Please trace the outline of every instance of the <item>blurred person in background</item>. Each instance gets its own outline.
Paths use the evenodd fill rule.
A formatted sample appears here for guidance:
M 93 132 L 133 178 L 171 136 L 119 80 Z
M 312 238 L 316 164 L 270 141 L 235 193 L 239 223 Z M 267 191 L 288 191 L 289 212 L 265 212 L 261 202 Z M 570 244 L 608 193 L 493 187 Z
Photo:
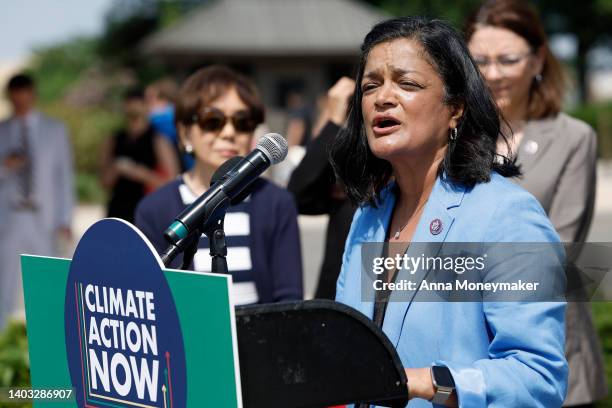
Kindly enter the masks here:
M 342 187 L 336 181 L 333 169 L 328 158 L 329 149 L 346 120 L 349 101 L 354 91 L 355 83 L 353 79 L 344 76 L 329 90 L 318 122 L 323 123 L 320 133 L 316 134 L 307 147 L 305 156 L 293 172 L 289 181 L 288 190 L 294 194 L 300 214 L 311 215 L 329 214 L 329 219 L 326 234 L 324 256 L 314 298 L 335 299 L 336 283 L 342 263 L 342 256 L 345 242 L 356 207 L 349 201 Z
M 140 89 L 133 89 L 128 91 L 124 97 L 124 103 L 125 127 L 106 141 L 102 148 L 101 163 L 101 181 L 103 186 L 110 191 L 110 198 L 107 209 L 107 217 L 117 217 L 133 223 L 135 210 L 138 203 L 147 193 L 152 191 L 176 177 L 179 171 L 175 153 L 173 148 L 166 138 L 155 133 L 149 122 L 143 94 Z
M 180 154 L 179 147 L 178 138 L 175 125 L 174 110 L 174 105 L 178 90 L 178 85 L 172 78 L 161 78 L 148 85 L 145 90 L 145 99 L 149 115 L 150 122 L 153 129 L 156 133 L 166 137 L 175 150 L 178 159 L 184 171 L 188 169 L 193 165 L 193 159 L 189 154 Z
M 549 217 L 563 242 L 584 242 L 591 223 L 594 207 L 596 174 L 596 134 L 588 125 L 561 112 L 565 84 L 561 65 L 551 52 L 543 26 L 536 12 L 527 2 L 518 0 L 496 0 L 483 3 L 468 19 L 465 32 L 470 51 L 488 84 L 505 121 L 507 134 L 513 133 L 508 149 L 500 136 L 497 153 L 516 157 L 524 177 L 514 180 L 537 198 Z M 606 395 L 607 389 L 601 348 L 593 323 L 589 303 L 570 302 L 567 306 L 566 356 L 569 363 L 569 379 L 566 406 L 588 406 Z
M 289 146 L 306 146 L 310 140 L 312 129 L 312 111 L 304 99 L 304 95 L 298 91 L 293 91 L 288 94 L 287 99 L 288 122 L 287 125 L 286 135 Z
M 209 188 L 213 174 L 226 161 L 237 156 L 245 156 L 249 153 L 255 128 L 264 121 L 264 106 L 254 84 L 247 78 L 224 66 L 212 66 L 197 71 L 186 80 L 180 91 L 176 107 L 176 121 L 181 145 L 185 151 L 193 154 L 195 161 L 193 168 L 144 199 L 137 208 L 136 224 L 152 243 L 160 254 L 168 246 L 162 234 L 176 216 Z M 224 222 L 226 237 L 228 270 L 232 274 L 234 301 L 236 305 L 301 299 L 303 295 L 302 282 L 302 267 L 297 216 L 294 200 L 289 192 L 261 178 L 253 183 L 250 195 L 242 202 L 229 207 Z M 211 272 L 208 238 L 202 235 L 192 266 L 197 272 Z M 171 265 L 178 268 L 182 261 L 182 256 L 178 256 Z
M 20 254 L 25 253 L 57 257 L 57 247 L 61 240 L 68 241 L 71 237 L 71 226 L 74 203 L 73 161 L 68 134 L 63 124 L 35 110 L 36 94 L 35 83 L 31 77 L 25 74 L 18 74 L 9 80 L 6 90 L 13 114 L 10 118 L 0 123 L 0 228 L 2 235 L 0 242 L 0 331 L 4 326 L 9 315 L 23 311 L 23 297 L 20 268 Z
M 305 147 L 311 137 L 312 129 L 312 111 L 305 101 L 303 93 L 299 90 L 293 89 L 288 94 L 286 98 L 287 119 L 286 130 L 286 136 L 289 147 L 287 158 L 277 165 L 270 168 L 264 175 L 281 187 L 287 187 L 290 178 L 294 170 L 303 158 L 305 153 Z

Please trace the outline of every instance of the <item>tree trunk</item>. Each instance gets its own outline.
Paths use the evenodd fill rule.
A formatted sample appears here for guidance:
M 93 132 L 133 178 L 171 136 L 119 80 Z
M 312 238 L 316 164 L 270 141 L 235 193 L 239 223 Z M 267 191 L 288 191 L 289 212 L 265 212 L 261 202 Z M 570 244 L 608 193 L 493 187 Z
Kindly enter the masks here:
M 586 103 L 590 97 L 589 92 L 587 70 L 588 70 L 586 54 L 587 54 L 589 48 L 589 44 L 583 39 L 579 38 L 579 42 L 578 46 L 576 66 L 578 99 L 582 104 Z

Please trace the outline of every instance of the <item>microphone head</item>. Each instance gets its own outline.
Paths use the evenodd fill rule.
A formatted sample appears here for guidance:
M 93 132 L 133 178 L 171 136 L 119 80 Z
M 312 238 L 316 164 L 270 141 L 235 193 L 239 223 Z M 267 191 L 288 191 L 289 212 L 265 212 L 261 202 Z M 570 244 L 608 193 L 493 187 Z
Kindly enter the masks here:
M 286 158 L 288 151 L 288 145 L 286 139 L 281 135 L 277 133 L 268 133 L 260 139 L 255 148 L 259 150 L 270 160 L 271 165 L 278 164 Z

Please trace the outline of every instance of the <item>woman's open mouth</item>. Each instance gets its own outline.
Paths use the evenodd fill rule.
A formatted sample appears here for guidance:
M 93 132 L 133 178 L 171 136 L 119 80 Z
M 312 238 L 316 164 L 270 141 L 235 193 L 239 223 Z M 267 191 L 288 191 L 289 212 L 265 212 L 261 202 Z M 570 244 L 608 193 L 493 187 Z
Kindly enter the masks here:
M 373 125 L 373 129 L 374 133 L 378 136 L 382 136 L 390 134 L 398 130 L 401 126 L 401 122 L 395 118 L 391 116 L 381 116 L 374 117 Z

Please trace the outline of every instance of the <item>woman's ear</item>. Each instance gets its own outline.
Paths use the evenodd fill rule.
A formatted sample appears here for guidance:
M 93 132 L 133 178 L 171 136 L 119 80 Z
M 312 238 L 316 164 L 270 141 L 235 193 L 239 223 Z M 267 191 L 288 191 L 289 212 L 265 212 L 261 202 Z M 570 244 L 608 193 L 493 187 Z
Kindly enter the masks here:
M 545 48 L 541 45 L 533 54 L 533 62 L 534 60 L 533 69 L 533 76 L 540 75 L 542 74 L 544 63 L 546 59 L 546 52 Z
M 179 144 L 179 148 L 183 151 L 190 153 L 194 150 L 189 136 L 189 128 L 182 123 L 178 123 L 177 126 L 178 140 Z
M 459 104 L 461 105 L 457 105 L 453 106 L 451 113 L 450 126 L 451 129 L 456 128 L 459 124 L 463 115 L 464 111 L 464 104 Z

